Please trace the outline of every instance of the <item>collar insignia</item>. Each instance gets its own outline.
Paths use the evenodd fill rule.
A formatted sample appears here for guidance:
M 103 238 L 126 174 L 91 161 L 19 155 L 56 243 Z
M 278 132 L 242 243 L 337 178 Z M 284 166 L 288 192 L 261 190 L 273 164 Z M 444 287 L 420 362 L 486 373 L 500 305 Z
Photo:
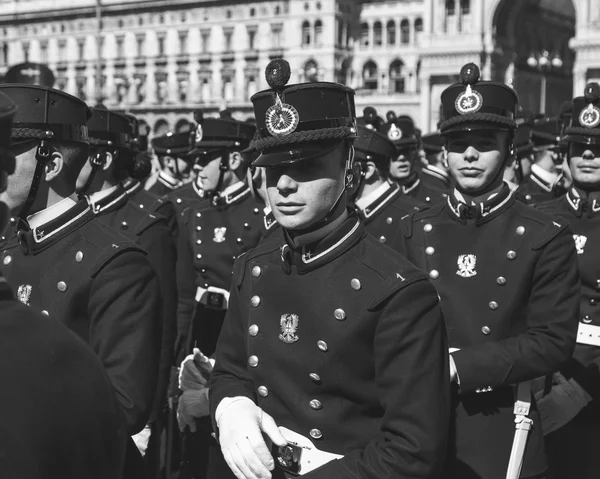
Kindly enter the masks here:
M 591 103 L 589 103 L 587 107 L 582 110 L 579 116 L 579 121 L 581 125 L 587 128 L 594 128 L 600 124 L 600 108 L 599 108 Z
M 281 334 L 279 336 L 280 340 L 287 344 L 291 344 L 299 340 L 297 333 L 299 322 L 299 316 L 295 314 L 283 314 L 280 319 L 281 330 Z
M 213 241 L 217 243 L 221 243 L 225 241 L 225 236 L 227 228 L 225 227 L 218 227 L 214 229 L 214 234 Z
M 587 237 L 582 235 L 578 235 L 574 234 L 573 236 L 575 243 L 577 254 L 582 254 L 584 253 L 584 249 L 586 245 L 587 241 Z
M 466 89 L 456 98 L 455 105 L 456 110 L 459 114 L 463 115 L 476 112 L 480 110 L 483 104 L 483 99 L 481 94 L 477 90 L 472 89 L 471 85 L 467 85 Z
M 20 285 L 17 290 L 17 297 L 19 301 L 26 305 L 29 305 L 30 299 L 32 292 L 32 286 L 30 285 Z
M 477 273 L 475 269 L 476 265 L 476 256 L 472 254 L 464 254 L 459 256 L 457 262 L 458 266 L 458 270 L 456 274 L 464 278 L 474 277 Z

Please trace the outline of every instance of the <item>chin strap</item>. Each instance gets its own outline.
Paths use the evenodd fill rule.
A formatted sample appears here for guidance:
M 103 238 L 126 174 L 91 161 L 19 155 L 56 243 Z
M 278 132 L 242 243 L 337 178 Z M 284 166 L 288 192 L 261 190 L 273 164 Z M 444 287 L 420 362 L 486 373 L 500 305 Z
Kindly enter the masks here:
M 210 192 L 206 192 L 206 195 L 211 198 L 211 201 L 214 206 L 221 206 L 222 202 L 222 198 L 217 194 L 220 192 L 223 182 L 225 172 L 229 171 L 228 161 L 229 159 L 229 154 L 225 151 L 221 157 L 219 168 L 219 177 L 216 186 L 214 190 Z
M 95 176 L 99 169 L 105 165 L 107 161 L 107 156 L 108 152 L 103 150 L 99 150 L 95 156 L 91 156 L 88 161 L 91 163 L 92 169 L 89 176 L 84 185 L 79 192 L 80 194 L 84 194 L 88 191 L 92 184 L 94 180 Z
M 20 211 L 19 216 L 22 220 L 26 221 L 28 215 L 34 202 L 39 188 L 46 164 L 47 164 L 51 157 L 53 152 L 55 151 L 48 139 L 42 139 L 38 145 L 35 156 L 36 162 L 36 166 L 27 199 L 26 200 Z

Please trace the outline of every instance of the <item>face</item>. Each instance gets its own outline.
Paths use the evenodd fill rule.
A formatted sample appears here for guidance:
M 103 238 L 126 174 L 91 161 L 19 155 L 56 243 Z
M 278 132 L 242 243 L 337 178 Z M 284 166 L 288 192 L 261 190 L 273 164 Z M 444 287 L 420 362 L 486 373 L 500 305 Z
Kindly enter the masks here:
M 206 192 L 215 192 L 218 186 L 220 174 L 220 168 L 221 158 L 220 156 L 216 158 L 199 159 L 194 167 L 197 174 L 198 185 Z
M 12 212 L 16 214 L 26 201 L 34 175 L 36 164 L 35 155 L 37 142 L 28 142 L 16 151 L 16 158 L 14 171 L 7 176 L 7 180 L 6 189 L 0 193 L 0 202 L 5 203 Z
M 477 193 L 496 183 L 500 184 L 502 177 L 500 170 L 504 169 L 505 163 L 508 153 L 508 132 L 496 130 L 478 130 L 476 131 L 462 131 L 453 133 L 447 137 L 447 156 L 450 174 L 456 182 L 458 189 L 466 193 Z
M 178 178 L 187 178 L 190 174 L 192 167 L 192 165 L 180 158 L 165 156 L 163 162 L 167 170 L 173 177 Z
M 590 189 L 600 189 L 600 145 L 586 145 L 574 143 L 569 144 L 570 165 L 573 181 L 577 184 Z
M 390 175 L 393 180 L 402 180 L 408 178 L 412 172 L 414 163 L 418 156 L 418 152 L 416 148 L 408 148 L 399 151 L 397 157 L 390 161 Z
M 307 228 L 324 218 L 331 210 L 340 196 L 344 186 L 344 176 L 345 170 L 343 152 L 341 148 L 332 153 L 287 165 L 282 165 L 266 168 L 267 195 L 276 220 L 285 228 L 291 230 L 299 230 Z
M 95 157 L 98 152 L 97 148 L 90 148 L 90 155 L 88 159 L 85 163 L 77 179 L 76 186 L 76 190 L 78 193 L 82 192 L 83 188 L 88 180 L 91 174 L 93 167 L 92 169 L 91 159 Z

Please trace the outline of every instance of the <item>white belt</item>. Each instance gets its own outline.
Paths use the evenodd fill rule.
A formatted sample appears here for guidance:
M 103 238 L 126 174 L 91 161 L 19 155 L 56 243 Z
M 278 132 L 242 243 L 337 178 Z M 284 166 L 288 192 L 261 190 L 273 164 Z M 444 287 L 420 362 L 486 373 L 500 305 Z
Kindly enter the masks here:
M 577 342 L 579 344 L 584 344 L 596 346 L 600 346 L 600 326 L 596 326 L 589 324 L 582 323 L 580 322 L 578 327 Z
M 515 423 L 515 433 L 512 446 L 507 470 L 506 479 L 518 479 L 521 473 L 528 434 L 532 426 L 533 422 L 528 416 L 531 408 L 531 382 L 528 381 L 517 384 L 516 399 L 514 407 Z
M 229 301 L 230 294 L 228 290 L 216 287 L 210 286 L 207 288 L 198 287 L 196 292 L 195 299 L 196 302 L 209 306 L 223 309 L 227 309 Z
M 293 458 L 293 462 L 298 464 L 297 474 L 302 475 L 310 472 L 333 460 L 342 458 L 342 455 L 322 451 L 316 448 L 312 442 L 308 438 L 288 429 L 284 427 L 279 427 L 280 432 L 287 441 L 289 446 L 297 450 L 293 453 L 288 449 L 289 454 L 280 454 L 275 457 L 275 463 L 281 467 L 284 463 Z M 288 448 L 287 446 L 280 449 L 280 450 Z

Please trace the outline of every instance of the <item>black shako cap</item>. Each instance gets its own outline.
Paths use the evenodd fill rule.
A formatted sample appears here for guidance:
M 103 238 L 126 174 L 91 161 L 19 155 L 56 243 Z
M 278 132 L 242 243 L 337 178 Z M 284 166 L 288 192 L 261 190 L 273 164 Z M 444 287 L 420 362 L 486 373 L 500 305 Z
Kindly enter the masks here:
M 14 116 L 18 106 L 7 96 L 0 91 L 0 148 L 9 149 L 11 144 L 11 129 L 12 119 Z
M 398 150 L 402 150 L 407 148 L 416 147 L 419 143 L 415 126 L 413 119 L 406 115 L 397 116 L 393 111 L 388 111 L 386 115 L 387 122 L 382 124 L 379 129 L 379 132 L 386 136 L 391 141 L 395 144 Z
M 240 151 L 244 150 L 248 147 L 256 132 L 256 127 L 252 122 L 244 121 L 239 121 L 233 118 L 229 110 L 224 110 L 220 112 L 220 118 L 205 118 L 201 111 L 198 110 L 194 112 L 194 118 L 196 122 L 196 127 L 191 133 L 191 139 L 192 149 L 189 153 L 190 156 L 195 157 L 209 154 L 214 151 L 224 150 L 227 151 Z
M 594 82 L 586 85 L 584 92 L 584 96 L 574 98 L 572 102 L 572 115 L 570 125 L 565 128 L 565 135 L 564 139 L 568 142 L 587 144 L 600 144 L 600 85 Z
M 357 130 L 358 134 L 357 138 L 354 142 L 355 154 L 355 160 L 361 162 L 372 161 L 380 168 L 388 169 L 390 160 L 396 156 L 396 145 L 385 135 L 381 134 L 378 129 L 384 121 L 377 115 L 376 109 L 368 107 L 363 110 L 363 117 L 357 118 Z
M 125 148 L 129 146 L 130 142 L 130 122 L 128 117 L 122 114 L 111 111 L 102 105 L 98 105 L 92 109 L 92 116 L 88 122 L 88 126 L 90 141 L 91 145 L 108 146 L 118 148 Z

